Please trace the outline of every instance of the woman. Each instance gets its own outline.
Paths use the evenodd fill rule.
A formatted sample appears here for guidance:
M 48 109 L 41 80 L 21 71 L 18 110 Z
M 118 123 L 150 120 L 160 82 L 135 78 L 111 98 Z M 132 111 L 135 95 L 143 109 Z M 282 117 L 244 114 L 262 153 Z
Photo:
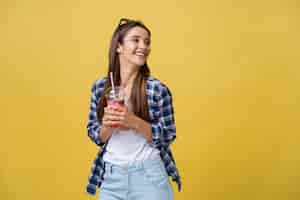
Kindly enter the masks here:
M 179 191 L 181 187 L 181 181 L 169 146 L 174 141 L 176 134 L 172 101 L 171 94 L 167 86 L 151 76 L 147 63 L 147 58 L 150 52 L 150 39 L 151 35 L 150 31 L 142 22 L 128 19 L 121 19 L 119 24 L 114 33 L 110 44 L 108 76 L 95 81 L 93 85 L 92 90 L 89 119 L 87 126 L 89 137 L 101 148 L 94 162 L 86 191 L 90 194 L 95 195 L 97 188 L 101 186 L 101 191 L 99 195 L 99 199 L 104 200 L 125 199 L 132 200 L 173 200 L 173 191 L 168 176 L 171 176 L 173 180 L 177 182 Z M 125 106 L 112 105 L 107 104 L 106 91 L 112 86 L 112 80 L 115 86 L 123 87 L 125 95 Z M 113 74 L 113 80 L 109 79 L 111 71 Z

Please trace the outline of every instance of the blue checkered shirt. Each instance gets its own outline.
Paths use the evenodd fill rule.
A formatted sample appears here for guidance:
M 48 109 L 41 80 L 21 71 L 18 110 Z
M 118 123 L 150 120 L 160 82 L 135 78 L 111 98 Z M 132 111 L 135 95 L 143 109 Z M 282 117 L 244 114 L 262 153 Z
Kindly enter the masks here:
M 146 83 L 146 92 L 148 101 L 149 111 L 151 121 L 152 135 L 152 140 L 150 144 L 152 147 L 156 148 L 160 151 L 160 155 L 164 163 L 168 175 L 172 177 L 172 180 L 177 183 L 179 192 L 181 189 L 181 180 L 169 145 L 176 139 L 176 131 L 171 93 L 167 86 L 153 77 L 148 77 Z M 105 171 L 105 163 L 103 160 L 103 156 L 105 152 L 107 143 L 103 143 L 100 139 L 99 135 L 102 124 L 98 122 L 96 109 L 100 98 L 104 89 L 104 85 L 107 79 L 106 77 L 105 77 L 95 81 L 92 87 L 92 91 L 90 105 L 87 127 L 88 137 L 101 148 L 98 153 L 94 161 L 88 181 L 88 184 L 86 189 L 88 194 L 95 195 L 97 190 L 101 185 Z

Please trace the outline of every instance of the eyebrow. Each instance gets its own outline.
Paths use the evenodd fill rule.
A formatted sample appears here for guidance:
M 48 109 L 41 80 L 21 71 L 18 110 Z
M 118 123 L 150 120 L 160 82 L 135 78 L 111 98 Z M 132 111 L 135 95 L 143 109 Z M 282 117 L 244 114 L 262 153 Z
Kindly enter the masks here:
M 143 38 L 141 36 L 137 35 L 133 35 L 128 37 L 135 38 Z M 149 37 L 144 38 L 150 40 L 150 37 Z

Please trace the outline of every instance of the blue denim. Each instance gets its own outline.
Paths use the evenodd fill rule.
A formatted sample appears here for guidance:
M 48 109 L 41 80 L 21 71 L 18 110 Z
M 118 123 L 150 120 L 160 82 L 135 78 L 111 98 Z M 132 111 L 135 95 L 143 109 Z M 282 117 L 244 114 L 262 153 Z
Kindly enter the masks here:
M 155 160 L 148 160 L 126 167 L 117 166 L 110 163 L 105 162 L 105 168 L 104 181 L 102 182 L 101 189 L 99 193 L 99 200 L 174 200 L 173 190 L 168 178 L 168 176 L 162 160 L 160 158 Z

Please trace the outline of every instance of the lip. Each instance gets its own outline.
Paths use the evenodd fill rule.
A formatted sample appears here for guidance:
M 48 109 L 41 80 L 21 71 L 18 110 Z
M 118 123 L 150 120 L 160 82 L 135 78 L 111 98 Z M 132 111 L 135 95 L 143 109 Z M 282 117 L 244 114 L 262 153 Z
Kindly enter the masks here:
M 146 57 L 147 53 L 143 51 L 137 51 L 136 50 L 135 55 L 139 56 L 143 56 Z

